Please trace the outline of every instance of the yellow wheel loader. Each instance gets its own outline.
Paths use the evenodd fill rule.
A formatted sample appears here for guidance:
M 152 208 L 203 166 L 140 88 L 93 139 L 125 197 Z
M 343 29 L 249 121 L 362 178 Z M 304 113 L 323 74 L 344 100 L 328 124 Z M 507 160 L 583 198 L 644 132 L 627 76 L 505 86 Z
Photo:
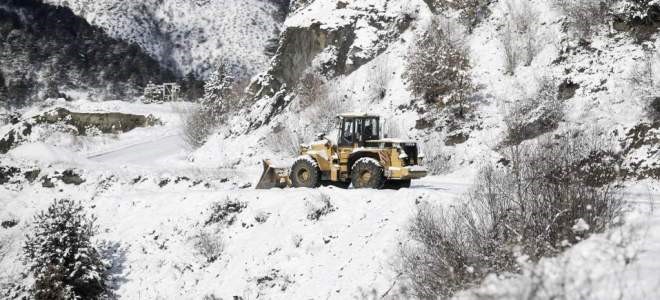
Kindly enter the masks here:
M 411 180 L 421 178 L 427 175 L 427 170 L 422 166 L 422 159 L 416 142 L 387 138 L 381 138 L 380 116 L 363 113 L 346 113 L 338 116 L 338 131 L 337 144 L 333 143 L 322 134 L 316 142 L 301 145 L 298 157 L 290 168 L 282 166 L 276 166 L 269 160 L 263 160 L 264 171 L 256 188 L 261 189 L 292 187 L 303 187 L 314 188 L 321 185 L 329 184 L 347 188 L 351 185 L 355 188 L 371 188 L 375 189 L 388 188 L 398 189 L 410 187 Z

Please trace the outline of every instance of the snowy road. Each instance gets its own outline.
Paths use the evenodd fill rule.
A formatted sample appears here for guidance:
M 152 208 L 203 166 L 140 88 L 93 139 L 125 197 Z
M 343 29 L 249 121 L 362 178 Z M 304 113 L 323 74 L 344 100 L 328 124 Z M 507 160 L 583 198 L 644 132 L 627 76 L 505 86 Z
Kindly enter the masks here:
M 98 162 L 122 164 L 147 165 L 156 165 L 157 162 L 165 158 L 180 154 L 186 151 L 186 146 L 180 134 L 175 134 L 140 143 L 127 146 L 117 149 L 88 156 L 90 160 Z

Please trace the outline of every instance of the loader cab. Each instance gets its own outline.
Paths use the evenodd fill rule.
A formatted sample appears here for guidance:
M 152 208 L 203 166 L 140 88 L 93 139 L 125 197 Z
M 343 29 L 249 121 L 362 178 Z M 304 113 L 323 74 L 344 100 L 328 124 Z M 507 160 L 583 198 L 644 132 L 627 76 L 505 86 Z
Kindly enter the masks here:
M 338 147 L 361 147 L 365 145 L 366 141 L 371 140 L 376 140 L 380 138 L 380 117 L 375 115 L 361 114 L 344 114 L 339 116 L 338 123 L 339 130 L 338 143 Z

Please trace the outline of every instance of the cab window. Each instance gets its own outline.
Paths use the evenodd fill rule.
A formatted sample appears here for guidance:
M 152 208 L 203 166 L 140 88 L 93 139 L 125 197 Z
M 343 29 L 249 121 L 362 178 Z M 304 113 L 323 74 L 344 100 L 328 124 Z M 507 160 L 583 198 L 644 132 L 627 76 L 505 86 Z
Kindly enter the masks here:
M 340 145 L 352 145 L 354 140 L 354 123 L 351 119 L 350 121 L 345 121 L 341 123 L 343 123 L 342 130 L 341 139 L 339 142 Z
M 364 140 L 363 141 L 371 140 L 375 140 L 379 138 L 379 124 L 378 119 L 374 118 L 369 118 L 371 119 L 365 119 L 363 132 L 363 136 Z

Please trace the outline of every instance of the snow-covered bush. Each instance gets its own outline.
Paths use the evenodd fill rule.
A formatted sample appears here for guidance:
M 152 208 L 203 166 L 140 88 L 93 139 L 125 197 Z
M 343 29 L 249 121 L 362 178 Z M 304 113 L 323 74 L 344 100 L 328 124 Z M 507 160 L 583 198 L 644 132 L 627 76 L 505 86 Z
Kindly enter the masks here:
M 427 168 L 431 174 L 437 175 L 445 173 L 451 169 L 451 157 L 444 145 L 440 136 L 434 135 L 422 144 L 422 148 L 424 157 L 423 159 L 423 163 Z
M 208 114 L 213 119 L 219 122 L 223 116 L 223 113 L 228 111 L 227 103 L 226 102 L 231 93 L 234 79 L 230 72 L 230 67 L 222 63 L 211 75 L 204 85 L 204 95 L 200 102 L 203 111 Z
M 35 281 L 33 289 L 33 298 L 38 299 L 99 299 L 107 289 L 106 278 L 106 272 L 108 265 L 102 258 L 92 241 L 96 229 L 93 217 L 88 217 L 82 205 L 67 199 L 55 200 L 47 210 L 42 212 L 35 216 L 33 233 L 28 234 L 24 247 L 24 254 Z
M 637 63 L 632 67 L 628 76 L 628 80 L 633 88 L 636 96 L 640 96 L 645 105 L 649 106 L 648 111 L 649 118 L 656 120 L 660 118 L 660 54 L 656 51 L 648 53 Z
M 408 56 L 406 69 L 403 75 L 408 83 L 408 87 L 414 95 L 423 97 L 426 102 L 436 104 L 441 108 L 448 106 L 458 106 L 458 115 L 463 118 L 469 100 L 474 88 L 470 75 L 471 68 L 467 51 L 461 43 L 462 37 L 457 35 L 456 25 L 441 18 L 435 18 L 424 35 L 418 38 Z
M 394 118 L 384 118 L 382 126 L 382 132 L 384 137 L 392 138 L 409 139 L 409 134 L 410 130 L 404 126 L 403 120 L 398 120 Z
M 318 203 L 307 202 L 307 219 L 314 221 L 318 220 L 322 217 L 336 210 L 336 209 L 333 205 L 330 200 L 330 196 L 324 193 L 321 193 L 319 199 Z
M 180 112 L 180 116 L 182 124 L 182 137 L 188 146 L 194 149 L 201 147 L 206 141 L 213 131 L 216 125 L 215 120 L 208 112 L 201 108 L 195 108 L 188 110 L 183 110 Z
M 308 135 L 305 129 L 305 127 L 299 126 L 293 122 L 288 122 L 276 127 L 274 131 L 265 138 L 265 142 L 268 147 L 275 152 L 284 154 L 293 157 L 299 155 L 300 145 L 305 142 L 305 139 Z
M 441 12 L 452 10 L 458 12 L 460 21 L 470 32 L 484 19 L 491 13 L 488 7 L 491 1 L 487 0 L 432 0 L 431 4 L 436 11 Z
M 211 263 L 217 260 L 221 256 L 224 249 L 224 241 L 220 232 L 216 231 L 203 229 L 196 234 L 194 238 L 194 247 L 198 254 L 205 258 L 206 262 Z
M 326 91 L 327 91 L 326 95 L 314 103 L 301 113 L 301 119 L 305 122 L 304 126 L 308 134 L 315 135 L 313 136 L 306 136 L 304 140 L 308 141 L 316 135 L 320 133 L 330 133 L 335 127 L 337 115 L 351 110 L 350 102 L 345 101 L 346 99 L 345 91 L 335 82 L 327 83 Z
M 616 3 L 612 7 L 612 14 L 617 18 L 629 24 L 655 24 L 660 18 L 660 0 L 626 0 L 616 1 L 610 0 L 604 2 L 612 2 Z
M 558 94 L 558 86 L 555 79 L 549 78 L 541 78 L 538 83 L 538 89 L 534 94 L 516 101 L 509 107 L 505 113 L 504 119 L 507 129 L 507 138 L 506 143 L 511 144 L 517 144 L 524 140 L 530 139 L 557 128 L 559 122 L 563 120 L 564 114 L 564 105 Z
M 606 25 L 609 19 L 610 9 L 611 5 L 617 0 L 603 0 L 599 1 L 587 0 L 555 0 L 555 5 L 561 9 L 566 14 L 569 27 L 578 39 L 586 40 L 589 41 L 596 32 L 600 26 Z
M 401 271 L 410 279 L 416 293 L 422 297 L 447 297 L 457 291 L 478 284 L 488 273 L 518 272 L 517 258 L 523 256 L 537 262 L 541 257 L 556 255 L 566 248 L 611 225 L 621 216 L 623 203 L 615 184 L 605 182 L 601 187 L 593 186 L 589 175 L 581 171 L 590 167 L 593 149 L 599 149 L 600 145 L 590 144 L 591 139 L 573 131 L 560 138 L 544 140 L 536 144 L 509 147 L 505 151 L 503 165 L 486 167 L 480 171 L 474 190 L 468 194 L 465 203 L 443 212 L 422 205 L 412 221 L 409 232 L 412 243 L 404 244 L 401 249 Z
M 499 245 L 493 245 L 487 232 L 482 227 L 487 216 L 475 214 L 465 205 L 460 205 L 452 210 L 447 212 L 423 202 L 410 222 L 408 230 L 410 242 L 402 244 L 399 250 L 400 264 L 400 272 L 409 279 L 414 295 L 423 299 L 448 298 L 459 290 L 473 286 L 489 273 L 509 269 L 510 258 L 506 257 L 508 253 L 500 253 Z M 499 269 L 496 264 L 502 264 Z
M 248 84 L 244 81 L 235 81 L 231 74 L 231 69 L 226 65 L 222 64 L 217 69 L 204 84 L 204 95 L 199 101 L 200 106 L 198 108 L 181 112 L 182 125 L 183 125 L 182 131 L 184 140 L 190 147 L 197 148 L 203 145 L 216 128 L 226 120 L 229 114 L 239 109 L 239 103 L 243 96 L 243 88 Z
M 235 221 L 236 215 L 240 213 L 247 207 L 247 203 L 228 197 L 223 201 L 213 203 L 210 209 L 210 214 L 208 218 L 205 223 L 205 225 L 220 223 L 231 225 Z
M 392 77 L 392 69 L 390 65 L 388 54 L 384 54 L 374 62 L 375 64 L 371 73 L 370 71 L 369 85 L 370 83 L 370 96 L 374 99 L 378 101 L 384 99 L 387 91 L 388 85 Z
M 539 38 L 539 28 L 536 21 L 540 13 L 526 0 L 507 0 L 504 4 L 506 14 L 504 23 L 500 33 L 500 40 L 502 44 L 505 61 L 505 71 L 509 74 L 514 74 L 519 65 L 529 66 L 540 51 L 541 49 Z
M 313 71 L 309 71 L 301 76 L 300 80 L 296 89 L 297 103 L 300 109 L 304 109 L 312 105 L 317 101 L 320 101 L 327 96 L 327 87 L 325 83 L 325 78 L 317 72 Z

